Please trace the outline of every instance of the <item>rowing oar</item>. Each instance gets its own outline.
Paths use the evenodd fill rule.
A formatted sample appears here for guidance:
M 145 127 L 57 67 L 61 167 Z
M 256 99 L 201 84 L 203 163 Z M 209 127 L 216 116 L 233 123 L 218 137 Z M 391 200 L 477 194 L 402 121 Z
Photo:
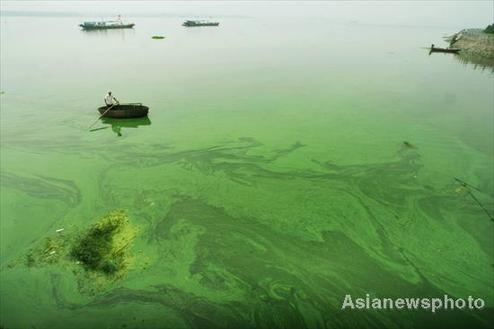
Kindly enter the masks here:
M 90 129 L 88 130 L 91 132 L 102 130 L 110 128 L 110 126 L 103 126 L 105 127 L 101 127 Z
M 462 187 L 465 187 L 468 193 L 471 197 L 479 206 L 486 214 L 490 219 L 492 221 L 494 221 L 494 217 L 486 208 L 482 203 L 472 192 L 470 188 L 472 188 L 482 193 L 482 191 L 478 188 L 470 184 L 469 184 L 462 180 L 456 177 L 453 178 L 457 181 L 457 182 L 461 184 Z
M 454 177 L 455 180 L 463 186 L 465 187 L 469 187 L 474 189 L 477 190 L 477 191 L 482 193 L 482 191 L 478 188 L 470 184 L 469 184 L 462 180 L 456 177 Z
M 97 123 L 108 111 L 116 105 L 118 104 L 114 104 L 110 106 L 96 121 L 87 128 L 89 129 Z
M 488 210 L 485 207 L 472 192 L 471 190 L 468 190 L 468 193 L 472 198 L 480 207 L 486 214 L 490 219 L 492 221 L 494 221 L 494 216 L 492 216 Z

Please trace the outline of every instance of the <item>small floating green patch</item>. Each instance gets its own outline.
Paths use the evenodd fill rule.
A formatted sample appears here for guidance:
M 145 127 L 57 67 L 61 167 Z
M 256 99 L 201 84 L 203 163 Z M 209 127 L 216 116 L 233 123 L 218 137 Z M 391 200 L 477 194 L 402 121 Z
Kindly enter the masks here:
M 416 149 L 417 147 L 413 144 L 407 141 L 403 141 L 402 146 L 406 148 L 412 149 Z
M 70 252 L 70 256 L 81 264 L 87 270 L 94 271 L 110 275 L 114 275 L 123 271 L 127 266 L 129 257 L 127 253 L 128 248 L 133 240 L 135 235 L 129 224 L 128 217 L 124 211 L 112 211 L 96 223 L 75 242 Z
M 57 234 L 56 236 L 50 237 L 46 237 L 38 248 L 32 249 L 29 250 L 25 257 L 25 263 L 27 267 L 32 267 L 44 264 L 53 264 L 59 262 L 63 257 L 69 243 L 67 237 L 61 234 Z
M 122 210 L 117 210 L 109 213 L 87 229 L 78 233 L 65 233 L 72 230 L 60 229 L 53 235 L 44 238 L 32 248 L 21 258 L 10 261 L 7 268 L 13 268 L 22 264 L 28 267 L 33 267 L 60 264 L 67 266 L 82 266 L 91 282 L 86 282 L 89 284 L 98 281 L 103 284 L 106 279 L 112 280 L 120 278 L 125 274 L 132 258 L 129 252 L 130 246 L 134 239 L 137 231 L 134 226 L 130 224 L 127 214 Z M 75 267 L 74 273 L 79 272 Z
M 151 37 L 153 38 L 151 39 L 163 39 L 166 37 L 162 36 L 156 35 Z

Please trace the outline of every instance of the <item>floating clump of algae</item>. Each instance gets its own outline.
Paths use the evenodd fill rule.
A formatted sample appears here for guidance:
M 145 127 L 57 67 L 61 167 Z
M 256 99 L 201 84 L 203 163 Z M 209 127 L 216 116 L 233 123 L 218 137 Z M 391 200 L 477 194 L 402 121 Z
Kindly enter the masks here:
M 29 250 L 24 259 L 23 263 L 29 267 L 60 264 L 81 267 L 85 270 L 82 272 L 74 268 L 74 273 L 86 273 L 87 280 L 83 280 L 80 276 L 79 281 L 88 283 L 96 281 L 100 284 L 120 278 L 125 274 L 131 259 L 129 249 L 136 235 L 136 228 L 130 224 L 129 219 L 125 211 L 121 210 L 115 210 L 107 214 L 83 232 L 71 234 L 66 234 L 67 230 L 54 236 L 45 238 L 34 248 Z M 15 261 L 8 265 L 13 268 L 21 262 Z
M 102 218 L 92 226 L 74 242 L 70 250 L 70 256 L 79 263 L 87 270 L 96 272 L 111 276 L 116 275 L 121 275 L 127 267 L 129 258 L 128 251 L 130 245 L 134 239 L 135 235 L 135 230 L 130 226 L 128 217 L 124 211 L 119 210 L 111 212 Z
M 39 247 L 34 249 L 29 250 L 25 257 L 25 263 L 28 267 L 32 267 L 37 265 L 46 264 L 53 264 L 59 262 L 65 255 L 65 251 L 69 242 L 69 238 L 62 235 L 57 235 L 59 236 L 45 238 Z

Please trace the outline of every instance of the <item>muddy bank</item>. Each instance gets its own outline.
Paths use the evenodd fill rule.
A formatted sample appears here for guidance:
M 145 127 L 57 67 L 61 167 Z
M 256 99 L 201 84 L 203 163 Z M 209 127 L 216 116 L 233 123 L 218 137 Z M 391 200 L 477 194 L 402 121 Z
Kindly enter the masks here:
M 494 67 L 494 34 L 490 33 L 486 33 L 481 29 L 465 29 L 447 38 L 447 40 L 450 44 L 450 47 L 459 48 L 461 49 L 458 57 L 463 62 L 468 62 L 484 66 Z

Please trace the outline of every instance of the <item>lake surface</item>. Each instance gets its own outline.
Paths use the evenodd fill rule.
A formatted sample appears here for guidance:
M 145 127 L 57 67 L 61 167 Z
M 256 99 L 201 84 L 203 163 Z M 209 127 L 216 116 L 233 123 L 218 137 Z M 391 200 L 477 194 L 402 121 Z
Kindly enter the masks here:
M 476 24 L 469 12 L 452 23 L 439 14 L 449 6 L 460 13 L 465 3 L 441 3 L 431 7 L 404 2 L 392 5 L 380 2 L 367 9 L 362 3 L 334 3 L 204 4 L 158 8 L 147 15 L 125 15 L 137 25 L 131 30 L 81 32 L 78 26 L 90 14 L 28 17 L 6 16 L 1 19 L 1 144 L 0 316 L 2 328 L 351 328 L 493 327 L 494 315 L 494 223 L 488 218 L 494 214 L 494 71 L 460 62 L 454 55 L 430 54 L 423 47 L 441 43 L 444 36 Z M 72 260 L 29 266 L 22 262 L 28 252 L 62 227 L 66 236 L 88 228 L 96 219 L 115 209 L 124 209 L 138 233 L 131 247 L 132 256 L 126 276 L 97 286 L 84 278 L 84 271 Z M 482 311 L 386 311 L 340 310 L 346 293 L 356 297 L 441 297 L 445 294 L 456 298 L 481 297 L 487 305 Z M 89 131 L 108 89 L 122 102 L 142 102 L 150 107 L 149 120 L 100 121 Z M 182 20 L 199 15 L 220 20 L 218 28 L 183 28 Z M 462 188 L 455 177 L 475 186 L 479 190 Z M 152 40 L 152 35 L 165 35 L 165 40 Z

